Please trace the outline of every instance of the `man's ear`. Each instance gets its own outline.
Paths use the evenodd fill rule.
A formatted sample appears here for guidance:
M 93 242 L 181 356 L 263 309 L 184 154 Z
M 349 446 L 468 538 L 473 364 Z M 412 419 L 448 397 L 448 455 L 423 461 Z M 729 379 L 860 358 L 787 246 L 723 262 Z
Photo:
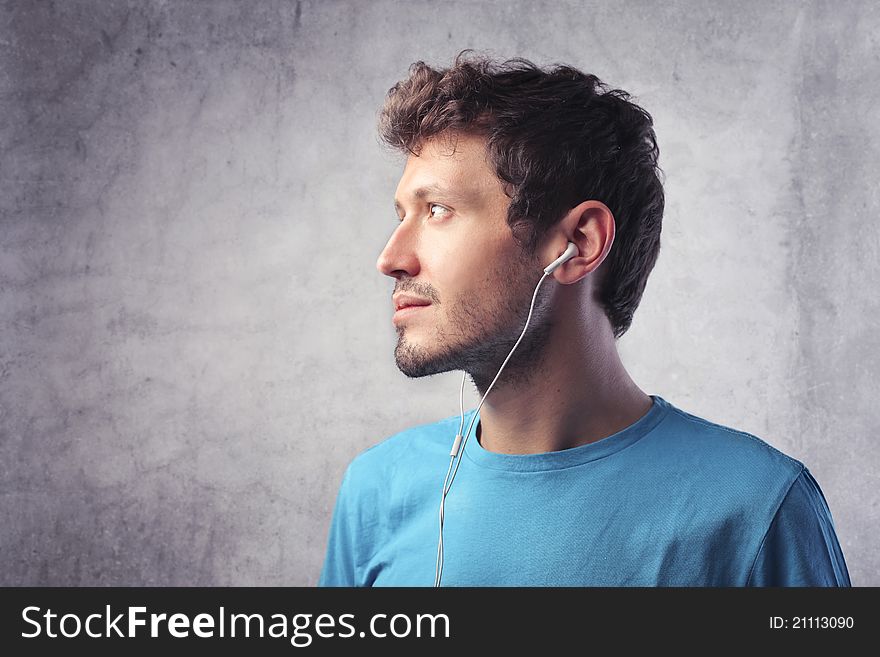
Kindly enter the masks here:
M 581 203 L 571 209 L 553 229 L 546 239 L 542 254 L 548 263 L 556 259 L 565 249 L 569 240 L 578 247 L 578 254 L 556 269 L 551 275 L 561 284 L 571 284 L 580 280 L 597 269 L 608 255 L 614 241 L 616 226 L 612 211 L 601 201 L 589 200 Z

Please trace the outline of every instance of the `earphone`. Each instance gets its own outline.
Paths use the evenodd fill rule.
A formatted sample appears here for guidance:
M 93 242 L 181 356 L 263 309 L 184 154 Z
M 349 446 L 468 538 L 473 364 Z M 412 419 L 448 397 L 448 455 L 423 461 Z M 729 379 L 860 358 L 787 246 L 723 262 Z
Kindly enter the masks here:
M 443 537 L 444 507 L 445 499 L 450 489 L 461 461 L 461 455 L 479 411 L 492 388 L 512 355 L 522 340 L 530 322 L 538 290 L 546 277 L 578 253 L 577 245 L 569 241 L 565 250 L 559 257 L 547 266 L 534 291 L 526 323 L 521 334 L 502 364 L 498 372 L 482 397 L 471 419 L 466 432 L 462 434 L 464 422 L 463 391 L 467 372 L 463 373 L 460 391 L 460 425 L 450 453 L 450 463 L 444 480 L 439 513 L 439 534 L 438 549 L 435 573 L 435 587 L 440 587 L 443 565 Z
M 575 243 L 568 241 L 566 250 L 554 261 L 544 269 L 544 273 L 548 275 L 564 263 L 573 257 L 579 252 Z

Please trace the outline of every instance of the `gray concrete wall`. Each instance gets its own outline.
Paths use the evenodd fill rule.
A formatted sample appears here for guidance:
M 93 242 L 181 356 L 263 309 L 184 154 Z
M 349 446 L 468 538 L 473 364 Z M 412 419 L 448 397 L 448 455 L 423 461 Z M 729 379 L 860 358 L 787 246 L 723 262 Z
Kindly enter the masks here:
M 6 2 L 0 10 L 0 514 L 0 583 L 8 585 L 308 585 L 316 583 L 341 471 L 360 450 L 407 426 L 457 413 L 458 373 L 409 381 L 393 365 L 389 297 L 394 283 L 375 272 L 375 259 L 396 223 L 391 201 L 401 166 L 377 145 L 374 117 L 386 91 L 418 59 L 445 66 L 465 46 L 542 63 L 567 62 L 632 92 L 655 117 L 668 196 L 661 255 L 630 332 L 619 342 L 624 361 L 641 387 L 703 417 L 749 431 L 806 463 L 824 490 L 855 585 L 880 585 L 878 442 L 880 229 L 878 223 L 880 12 L 876 2 L 354 2 L 251 2 Z

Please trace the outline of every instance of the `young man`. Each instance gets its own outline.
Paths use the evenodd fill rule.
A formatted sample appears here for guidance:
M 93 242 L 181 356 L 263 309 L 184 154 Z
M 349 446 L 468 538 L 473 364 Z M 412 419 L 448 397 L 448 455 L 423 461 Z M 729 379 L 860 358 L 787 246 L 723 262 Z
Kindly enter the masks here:
M 331 586 L 631 586 L 851 585 L 824 494 L 805 466 L 752 435 L 700 419 L 637 387 L 620 362 L 615 341 L 628 329 L 659 250 L 664 197 L 657 166 L 658 150 L 650 116 L 622 92 L 567 66 L 544 71 L 522 58 L 499 64 L 460 53 L 451 69 L 435 70 L 418 61 L 389 92 L 380 120 L 383 139 L 409 156 L 394 199 L 399 222 L 377 262 L 378 271 L 395 279 L 393 323 L 397 331 L 396 364 L 410 378 L 462 369 L 485 398 L 481 408 L 399 433 L 362 452 L 348 467 L 338 493 L 320 585 Z M 572 255 L 548 275 L 541 275 L 572 243 Z M 454 461 L 449 454 L 458 433 L 466 436 Z

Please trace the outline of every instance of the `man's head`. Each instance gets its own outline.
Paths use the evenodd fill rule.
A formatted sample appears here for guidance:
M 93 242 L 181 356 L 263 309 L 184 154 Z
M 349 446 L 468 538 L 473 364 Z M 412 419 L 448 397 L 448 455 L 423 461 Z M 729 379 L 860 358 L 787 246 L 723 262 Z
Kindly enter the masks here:
M 658 253 L 664 197 L 657 164 L 658 152 L 650 116 L 620 90 L 610 90 L 595 77 L 562 65 L 546 72 L 522 58 L 498 64 L 485 59 L 467 59 L 462 52 L 450 69 L 435 70 L 419 61 L 410 67 L 410 76 L 390 89 L 380 117 L 381 136 L 389 144 L 409 156 L 394 200 L 400 222 L 378 260 L 378 270 L 396 279 L 395 296 L 409 295 L 432 305 L 396 313 L 394 321 L 400 338 L 395 354 L 400 370 L 413 377 L 461 368 L 472 373 L 490 365 L 496 369 L 523 329 L 533 291 L 545 266 L 562 252 L 569 238 L 595 257 L 573 259 L 566 283 L 583 282 L 617 338 L 628 329 Z M 518 364 L 537 361 L 551 328 L 549 288 L 538 296 L 529 329 L 516 354 Z

